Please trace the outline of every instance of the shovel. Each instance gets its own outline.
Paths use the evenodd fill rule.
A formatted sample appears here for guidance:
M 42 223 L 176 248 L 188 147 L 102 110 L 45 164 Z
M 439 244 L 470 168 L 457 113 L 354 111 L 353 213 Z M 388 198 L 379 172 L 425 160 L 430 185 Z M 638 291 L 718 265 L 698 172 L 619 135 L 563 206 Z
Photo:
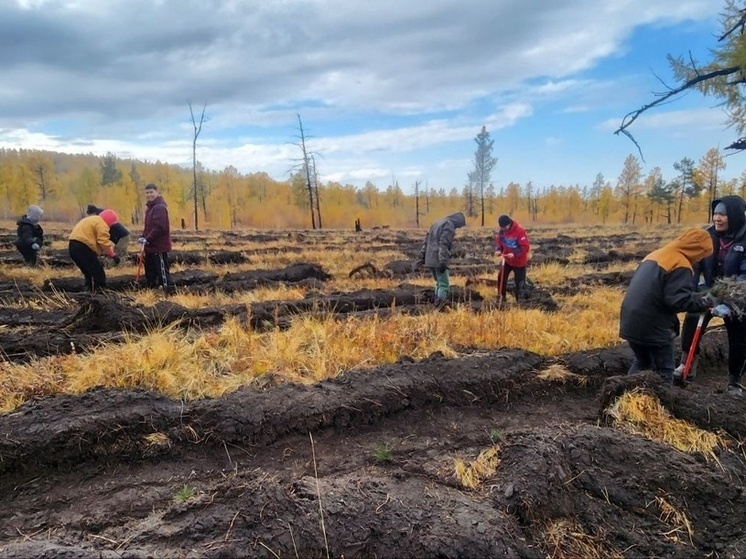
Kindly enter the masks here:
M 682 373 L 681 380 L 682 384 L 685 382 L 691 370 L 695 357 L 697 347 L 701 336 L 706 312 L 702 312 L 699 317 L 690 346 Z
M 505 259 L 501 255 L 501 258 L 498 269 L 497 282 L 497 297 L 498 307 L 502 306 L 503 300 L 503 289 L 504 271 Z
M 144 260 L 144 254 L 145 244 L 143 243 L 140 250 L 138 254 L 136 275 L 134 281 L 135 285 L 137 285 L 141 276 L 142 269 Z

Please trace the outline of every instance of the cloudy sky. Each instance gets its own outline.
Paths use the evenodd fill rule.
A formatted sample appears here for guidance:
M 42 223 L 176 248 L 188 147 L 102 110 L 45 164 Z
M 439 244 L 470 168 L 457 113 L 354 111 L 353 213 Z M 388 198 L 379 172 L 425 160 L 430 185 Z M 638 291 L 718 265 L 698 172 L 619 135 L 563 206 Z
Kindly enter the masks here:
M 394 180 L 407 191 L 418 181 L 431 187 L 460 188 L 473 167 L 474 139 L 484 124 L 494 140 L 493 155 L 499 159 L 492 178 L 498 187 L 512 181 L 537 185 L 590 185 L 599 172 L 616 184 L 625 158 L 638 150 L 628 138 L 612 134 L 625 114 L 649 102 L 672 81 L 665 55 L 689 55 L 701 61 L 716 43 L 722 0 L 0 0 L 0 147 L 105 154 L 190 166 L 193 132 L 189 103 L 198 116 L 207 105 L 196 156 L 208 169 L 221 170 L 230 164 L 243 173 L 264 172 L 282 181 L 300 158 L 298 120 L 300 114 L 321 178 L 362 186 L 368 180 L 383 189 Z M 668 180 L 676 175 L 672 164 L 687 156 L 697 161 L 710 147 L 726 147 L 736 133 L 724 127 L 725 116 L 712 100 L 691 92 L 677 101 L 647 113 L 631 129 L 643 150 L 645 172 L 658 165 Z M 746 155 L 728 156 L 726 174 L 738 177 L 746 164 Z

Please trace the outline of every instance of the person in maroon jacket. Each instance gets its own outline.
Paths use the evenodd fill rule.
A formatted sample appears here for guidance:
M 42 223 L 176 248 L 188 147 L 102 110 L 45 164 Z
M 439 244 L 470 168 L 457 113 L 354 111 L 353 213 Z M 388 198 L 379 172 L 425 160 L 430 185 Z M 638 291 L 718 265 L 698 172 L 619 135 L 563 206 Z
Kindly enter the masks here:
M 161 287 L 165 290 L 170 290 L 173 286 L 170 275 L 168 254 L 172 248 L 168 210 L 166 202 L 159 193 L 156 185 L 151 183 L 145 186 L 146 210 L 144 220 L 144 227 L 142 235 L 137 241 L 143 246 L 144 256 L 144 267 L 147 286 L 150 288 Z
M 515 289 L 514 294 L 518 302 L 527 299 L 526 286 L 526 268 L 530 247 L 529 240 L 525 231 L 518 222 L 514 221 L 507 215 L 501 215 L 498 220 L 499 229 L 495 241 L 495 254 L 502 257 L 504 261 L 498 277 L 498 294 L 503 299 L 505 295 L 508 275 L 512 272 L 514 276 Z

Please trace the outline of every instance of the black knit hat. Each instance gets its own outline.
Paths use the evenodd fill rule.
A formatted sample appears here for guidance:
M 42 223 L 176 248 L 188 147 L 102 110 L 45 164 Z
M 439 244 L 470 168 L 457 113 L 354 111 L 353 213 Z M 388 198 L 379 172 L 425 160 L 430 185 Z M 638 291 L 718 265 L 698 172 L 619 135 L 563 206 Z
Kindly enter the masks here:
M 104 209 L 103 208 L 99 208 L 92 204 L 89 204 L 86 211 L 87 215 L 97 215 L 101 213 Z
M 507 215 L 501 215 L 498 219 L 498 225 L 501 227 L 506 227 L 510 226 L 513 222 L 511 218 Z

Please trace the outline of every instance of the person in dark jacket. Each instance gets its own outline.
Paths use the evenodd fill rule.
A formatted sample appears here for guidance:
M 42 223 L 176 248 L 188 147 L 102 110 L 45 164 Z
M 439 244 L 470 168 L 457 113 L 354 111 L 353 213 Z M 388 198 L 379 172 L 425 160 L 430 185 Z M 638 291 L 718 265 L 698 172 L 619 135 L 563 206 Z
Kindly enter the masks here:
M 37 266 L 37 255 L 43 244 L 43 230 L 39 223 L 44 211 L 38 206 L 32 205 L 27 208 L 27 213 L 17 221 L 17 237 L 15 244 L 17 248 L 23 257 L 27 266 Z
M 530 244 L 527 234 L 521 225 L 507 215 L 501 215 L 498 219 L 499 228 L 495 241 L 495 256 L 502 256 L 503 260 L 500 273 L 498 273 L 498 294 L 502 299 L 505 295 L 508 277 L 511 271 L 514 275 L 514 294 L 517 301 L 525 300 L 527 296 L 526 289 L 526 269 L 530 248 Z
M 146 210 L 144 220 L 144 227 L 142 235 L 137 241 L 144 246 L 144 264 L 146 283 L 149 288 L 161 287 L 166 290 L 170 290 L 173 286 L 171 279 L 168 254 L 172 248 L 169 217 L 167 205 L 155 184 L 151 183 L 145 186 Z
M 726 196 L 712 201 L 711 207 L 713 224 L 706 229 L 710 236 L 713 250 L 712 255 L 702 261 L 695 271 L 695 284 L 703 282 L 705 289 L 712 288 L 717 279 L 730 278 L 740 281 L 746 281 L 746 202 L 741 196 Z M 741 380 L 746 364 L 746 318 L 733 315 L 726 306 L 723 311 L 713 314 L 723 318 L 728 337 L 728 382 L 726 390 L 730 396 L 743 397 Z M 685 318 L 682 330 L 682 364 L 676 370 L 675 375 L 681 377 L 694 335 L 699 316 L 690 312 Z M 705 329 L 712 316 L 709 312 L 704 317 L 702 328 Z M 695 347 L 695 360 L 700 348 Z
M 704 293 L 698 293 L 691 282 L 694 276 L 694 265 L 711 254 L 713 250 L 710 235 L 702 229 L 689 229 L 673 241 L 646 256 L 635 272 L 623 299 L 620 316 L 620 337 L 627 341 L 634 354 L 634 359 L 627 374 L 632 374 L 645 369 L 653 369 L 667 382 L 673 382 L 674 366 L 674 339 L 679 333 L 680 326 L 677 314 L 681 312 L 701 312 L 712 306 Z
M 89 215 L 80 220 L 71 231 L 69 238 L 69 251 L 70 257 L 83 274 L 86 290 L 92 293 L 102 290 L 106 288 L 106 277 L 104 269 L 99 257 L 103 255 L 113 259 L 117 265 L 119 260 L 114 251 L 114 245 L 110 238 L 109 228 L 112 224 L 117 222 L 118 218 L 113 210 L 104 210 L 98 215 Z
M 464 214 L 459 212 L 440 219 L 432 224 L 424 240 L 416 266 L 424 266 L 429 268 L 435 281 L 435 296 L 434 301 L 436 305 L 444 304 L 448 299 L 450 292 L 450 281 L 448 268 L 450 263 L 452 245 L 456 229 L 465 226 L 466 222 Z
M 130 240 L 130 231 L 118 220 L 117 222 L 110 226 L 110 239 L 115 245 L 114 249 L 116 254 L 120 259 L 126 257 L 128 247 Z M 105 210 L 92 204 L 88 204 L 86 212 L 87 215 L 99 215 Z

